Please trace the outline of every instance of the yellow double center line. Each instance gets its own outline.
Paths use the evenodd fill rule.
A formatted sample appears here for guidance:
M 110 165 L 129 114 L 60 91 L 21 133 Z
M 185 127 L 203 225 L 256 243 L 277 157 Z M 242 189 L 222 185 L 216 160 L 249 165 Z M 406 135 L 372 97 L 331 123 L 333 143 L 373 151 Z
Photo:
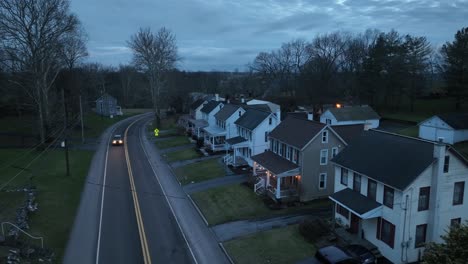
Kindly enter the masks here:
M 126 160 L 131 188 L 137 222 L 139 233 L 144 261 L 145 264 L 149 264 L 153 262 L 151 262 L 151 257 L 149 252 L 148 247 L 143 221 L 141 214 L 138 198 L 131 166 L 131 164 L 128 153 L 127 140 L 128 131 L 135 122 L 139 121 L 139 119 L 134 121 L 129 125 L 125 131 L 124 138 L 124 147 Z

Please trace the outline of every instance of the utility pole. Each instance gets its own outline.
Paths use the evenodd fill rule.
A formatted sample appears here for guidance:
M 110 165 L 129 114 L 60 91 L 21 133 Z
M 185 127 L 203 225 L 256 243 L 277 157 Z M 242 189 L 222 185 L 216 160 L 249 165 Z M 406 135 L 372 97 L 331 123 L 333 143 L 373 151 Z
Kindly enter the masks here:
M 66 170 L 66 176 L 70 176 L 69 160 L 68 145 L 67 139 L 68 133 L 68 116 L 67 105 L 65 99 L 65 87 L 62 87 L 62 95 L 64 114 L 64 134 L 65 132 L 64 141 L 65 152 Z
M 82 103 L 82 97 L 80 94 L 79 99 L 80 112 L 81 128 L 81 133 L 82 141 L 83 145 L 85 143 L 84 132 L 83 114 Z

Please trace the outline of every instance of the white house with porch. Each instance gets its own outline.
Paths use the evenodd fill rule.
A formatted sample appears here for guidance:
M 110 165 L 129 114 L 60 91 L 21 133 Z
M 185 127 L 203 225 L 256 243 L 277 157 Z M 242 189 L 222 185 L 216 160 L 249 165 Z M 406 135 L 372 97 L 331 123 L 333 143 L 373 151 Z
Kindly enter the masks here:
M 205 131 L 207 130 L 211 131 L 216 130 L 216 121 L 214 117 L 215 114 L 222 109 L 224 105 L 222 101 L 211 100 L 202 107 L 200 111 L 202 115 L 202 119 L 201 120 L 197 119 L 197 121 L 200 125 L 197 131 L 197 138 L 202 138 L 207 141 L 207 135 Z M 202 122 L 199 121 L 204 121 Z
M 226 140 L 227 148 L 233 152 L 224 156 L 224 162 L 229 165 L 236 166 L 253 166 L 253 162 L 251 156 L 264 152 L 269 146 L 268 134 L 280 123 L 280 119 L 277 115 L 277 113 L 249 108 L 234 123 L 236 126 L 237 136 L 231 138 Z
M 334 203 L 334 216 L 337 222 L 351 233 L 368 241 L 377 247 L 383 256 L 394 263 L 409 263 L 419 261 L 424 253 L 425 242 L 443 242 L 441 238 L 449 228 L 468 220 L 468 199 L 465 189 L 468 179 L 468 161 L 449 145 L 373 130 L 364 132 L 332 160 L 335 165 L 335 193 L 329 197 Z

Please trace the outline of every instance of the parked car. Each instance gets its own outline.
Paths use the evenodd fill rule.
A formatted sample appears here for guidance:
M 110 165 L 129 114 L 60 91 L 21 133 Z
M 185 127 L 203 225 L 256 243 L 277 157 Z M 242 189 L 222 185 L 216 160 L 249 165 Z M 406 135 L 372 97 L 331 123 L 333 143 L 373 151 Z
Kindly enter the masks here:
M 121 135 L 117 134 L 115 135 L 114 136 L 112 141 L 112 145 L 121 145 L 123 144 L 123 140 Z
M 363 246 L 362 245 L 354 244 L 355 245 L 350 245 L 346 247 L 346 250 L 354 256 L 360 259 L 360 263 L 365 264 L 375 264 L 376 262 L 376 258 L 374 254 L 369 250 Z
M 316 252 L 315 257 L 318 261 L 318 263 L 327 264 L 357 264 L 361 263 L 358 257 L 349 252 L 348 250 L 339 246 L 335 245 L 333 246 L 329 246 L 321 248 Z

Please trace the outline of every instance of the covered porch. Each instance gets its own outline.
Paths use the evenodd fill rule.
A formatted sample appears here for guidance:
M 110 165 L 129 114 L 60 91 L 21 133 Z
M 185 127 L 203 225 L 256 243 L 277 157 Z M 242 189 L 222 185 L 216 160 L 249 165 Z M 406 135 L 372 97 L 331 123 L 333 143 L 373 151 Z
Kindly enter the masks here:
M 254 162 L 253 171 L 253 176 L 260 178 L 254 188 L 255 193 L 256 192 L 263 187 L 269 197 L 276 201 L 294 200 L 299 198 L 299 190 L 301 178 L 299 166 L 284 158 L 269 151 L 265 152 L 251 157 Z
M 250 146 L 249 142 L 245 138 L 239 136 L 225 140 L 226 148 L 225 146 L 226 152 L 226 156 L 224 157 L 224 161 L 226 164 L 231 165 L 235 167 L 245 166 L 249 165 L 246 159 L 245 158 L 248 154 L 250 150 Z M 229 150 L 232 150 L 232 153 L 228 153 Z
M 223 128 L 209 126 L 204 128 L 204 143 L 207 148 L 214 152 L 226 150 L 226 145 L 225 140 L 226 136 L 226 132 Z
M 203 138 L 203 128 L 207 127 L 208 126 L 208 122 L 204 120 L 198 119 L 189 119 L 188 122 L 188 132 L 191 133 L 192 137 L 197 138 L 195 139 Z

